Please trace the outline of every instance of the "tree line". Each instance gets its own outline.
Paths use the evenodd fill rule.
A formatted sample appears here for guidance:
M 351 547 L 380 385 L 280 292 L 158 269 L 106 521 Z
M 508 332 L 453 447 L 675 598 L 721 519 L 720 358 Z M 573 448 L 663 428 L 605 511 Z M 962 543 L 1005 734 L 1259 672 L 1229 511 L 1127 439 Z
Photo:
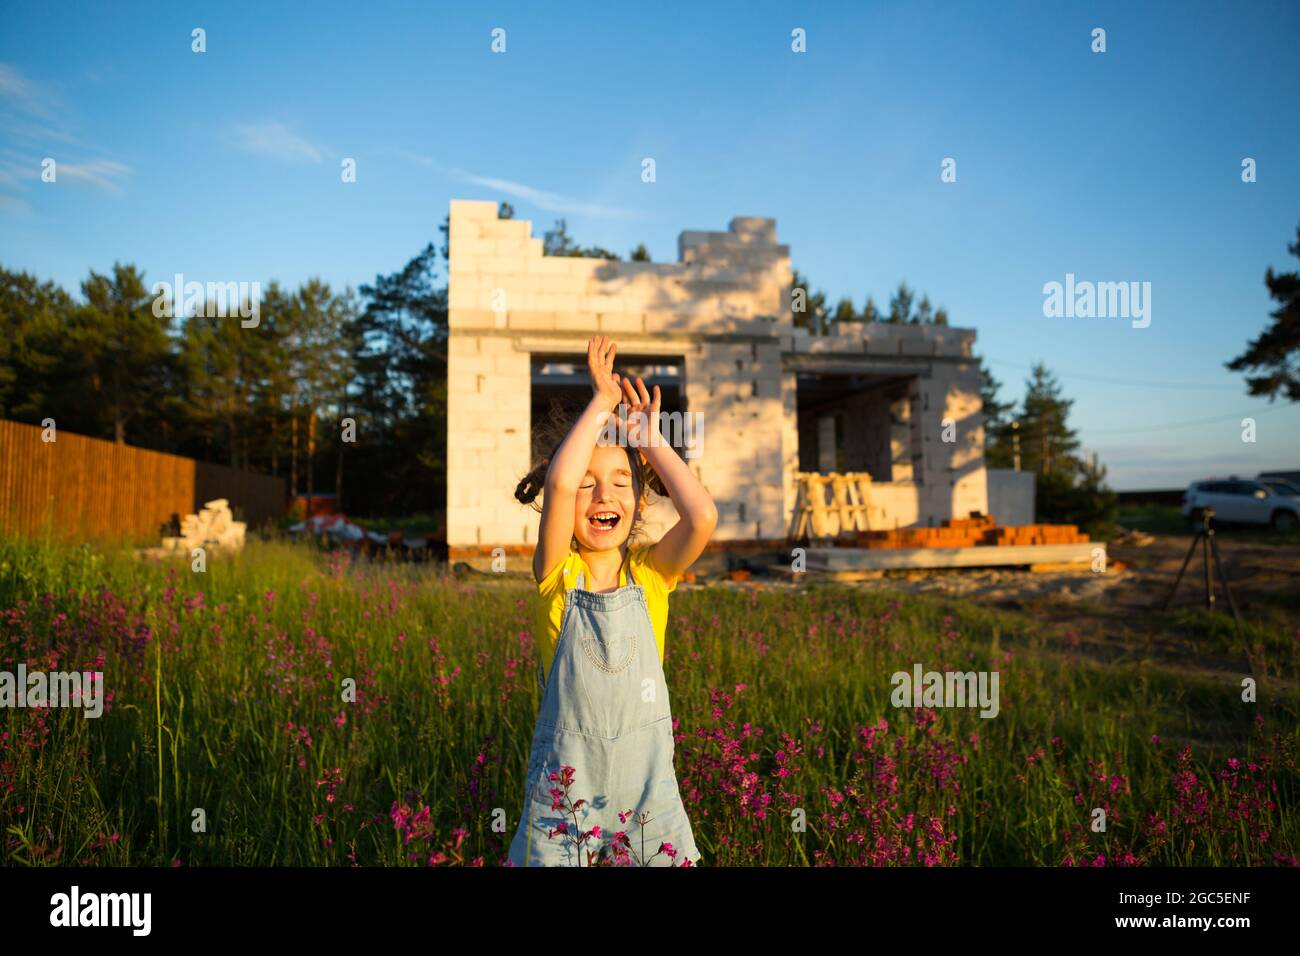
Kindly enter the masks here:
M 119 262 L 105 275 L 91 269 L 78 299 L 53 282 L 0 267 L 0 417 L 38 424 L 52 418 L 59 429 L 283 477 L 296 492 L 334 491 L 374 512 L 430 511 L 440 506 L 444 487 L 447 308 L 447 288 L 438 253 L 432 243 L 401 269 L 353 292 L 313 277 L 291 290 L 272 280 L 261 293 L 259 323 L 250 329 L 207 308 L 184 315 L 156 315 L 155 296 L 137 266 Z M 345 440 L 346 419 L 355 422 L 355 441 Z
M 155 297 L 137 266 L 117 262 L 107 275 L 91 270 L 76 298 L 53 282 L 0 267 L 0 417 L 38 424 L 50 417 L 64 430 L 284 477 L 296 493 L 335 492 L 349 514 L 396 515 L 440 510 L 445 502 L 449 223 L 443 220 L 440 244 L 430 243 L 400 269 L 353 290 L 312 278 L 291 289 L 270 281 L 262 293 L 258 326 L 244 329 L 237 317 L 155 315 Z M 1019 467 L 1036 475 L 1040 516 L 1096 529 L 1114 516 L 1114 496 L 1104 488 L 1105 468 L 1078 455 L 1078 440 L 1067 421 L 1070 404 L 1045 366 L 1035 366 L 1020 404 L 1001 402 L 998 382 L 982 368 L 987 460 L 990 467 Z M 793 284 L 806 293 L 807 310 L 794 315 L 795 325 L 825 332 L 834 321 L 948 325 L 948 313 L 901 282 L 883 316 L 869 296 L 860 310 L 846 297 L 834 307 L 796 271 Z M 561 218 L 544 236 L 545 254 L 620 258 L 608 249 L 575 243 Z M 650 261 L 643 243 L 628 255 L 631 261 Z M 514 210 L 502 202 L 498 215 L 510 219 Z
M 928 295 L 923 293 L 918 301 L 915 291 L 902 281 L 890 299 L 888 313 L 881 313 L 872 296 L 867 296 L 861 309 L 857 309 L 851 297 L 841 297 L 832 308 L 825 292 L 812 289 L 807 277 L 794 269 L 791 284 L 792 296 L 797 290 L 805 308 L 794 310 L 793 323 L 795 327 L 807 329 L 814 334 L 830 334 L 834 323 L 860 323 L 877 322 L 899 324 L 949 326 L 947 309 L 933 306 Z

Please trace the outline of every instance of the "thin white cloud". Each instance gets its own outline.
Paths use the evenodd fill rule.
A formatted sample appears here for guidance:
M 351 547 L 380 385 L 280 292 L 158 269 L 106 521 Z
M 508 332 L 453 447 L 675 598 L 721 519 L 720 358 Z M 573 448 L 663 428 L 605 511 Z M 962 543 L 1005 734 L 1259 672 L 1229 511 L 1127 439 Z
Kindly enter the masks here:
M 252 124 L 237 124 L 230 132 L 230 139 L 235 147 L 251 154 L 288 162 L 306 161 L 319 164 L 323 161 L 321 150 L 313 144 L 281 123 L 272 121 Z
M 26 214 L 31 212 L 31 206 L 27 201 L 18 197 L 2 194 L 0 194 L 0 213 L 15 214 Z
M 401 148 L 390 150 L 394 154 L 410 162 L 443 172 L 443 168 L 436 161 L 429 157 L 423 156 Z
M 31 175 L 31 171 L 23 167 L 26 161 L 11 150 L 0 150 L 0 187 L 17 187 L 22 181 Z
M 64 120 L 69 111 L 65 103 L 51 87 L 30 78 L 18 66 L 0 62 L 0 130 L 9 141 L 33 144 L 46 144 L 52 141 L 80 144 L 70 132 Z
M 602 219 L 632 220 L 641 218 L 641 214 L 635 211 L 576 199 L 509 180 L 482 176 L 453 168 L 452 174 L 466 182 L 485 187 L 528 202 L 546 211 Z
M 435 170 L 467 183 L 483 187 L 532 204 L 545 211 L 599 219 L 636 220 L 645 217 L 638 211 L 577 199 L 510 180 L 480 175 L 454 167 L 446 167 L 432 158 L 399 148 L 389 151 L 414 164 Z
M 27 214 L 34 208 L 28 198 L 12 194 L 40 188 L 44 159 L 54 159 L 56 177 L 53 185 L 86 186 L 108 192 L 121 192 L 120 180 L 131 173 L 130 166 L 107 157 L 83 159 L 85 152 L 104 152 L 84 143 L 71 133 L 66 118 L 71 112 L 62 98 L 49 85 L 30 78 L 16 65 L 0 62 L 0 138 L 20 147 L 0 149 L 0 188 L 9 191 L 0 195 L 0 214 Z
M 68 184 L 93 187 L 109 192 L 121 192 L 121 187 L 117 181 L 133 172 L 130 167 L 114 160 L 98 159 L 79 162 L 62 160 L 56 153 L 54 166 L 55 179 L 52 185 Z M 21 155 L 6 149 L 0 155 L 0 187 L 20 189 L 31 183 L 40 182 L 43 171 L 43 158 L 32 155 Z
M 0 63 L 0 97 L 8 106 L 30 115 L 48 118 L 52 113 L 53 94 L 40 84 L 25 76 L 20 68 L 10 64 Z
M 120 192 L 121 188 L 115 180 L 130 173 L 130 168 L 123 164 L 109 160 L 95 160 L 84 163 L 60 163 L 56 164 L 57 182 L 69 182 L 88 185 L 113 192 Z

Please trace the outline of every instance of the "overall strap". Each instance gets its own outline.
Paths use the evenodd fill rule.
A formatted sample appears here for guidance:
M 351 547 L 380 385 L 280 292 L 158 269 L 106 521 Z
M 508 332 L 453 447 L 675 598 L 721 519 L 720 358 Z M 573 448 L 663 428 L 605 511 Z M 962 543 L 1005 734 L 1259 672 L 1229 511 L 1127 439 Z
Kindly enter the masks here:
M 571 593 L 575 590 L 586 590 L 584 573 L 579 571 L 573 588 L 566 590 L 565 595 L 565 606 L 561 621 L 561 631 L 568 615 L 572 601 Z M 539 688 L 544 692 L 546 688 L 542 662 L 539 657 L 537 664 L 537 676 Z M 558 640 L 556 649 L 558 652 Z

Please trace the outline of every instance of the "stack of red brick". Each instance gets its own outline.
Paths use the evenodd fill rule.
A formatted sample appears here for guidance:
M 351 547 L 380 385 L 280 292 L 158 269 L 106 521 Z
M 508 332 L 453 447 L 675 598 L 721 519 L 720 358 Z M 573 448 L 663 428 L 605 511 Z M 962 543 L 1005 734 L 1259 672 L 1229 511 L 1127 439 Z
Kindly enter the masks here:
M 884 531 L 857 532 L 852 538 L 838 539 L 837 545 L 873 549 L 904 548 L 960 548 L 980 546 L 1010 546 L 1085 543 L 1091 539 L 1072 525 L 1036 524 L 1012 527 L 997 526 L 992 516 L 945 520 L 940 528 L 907 528 Z

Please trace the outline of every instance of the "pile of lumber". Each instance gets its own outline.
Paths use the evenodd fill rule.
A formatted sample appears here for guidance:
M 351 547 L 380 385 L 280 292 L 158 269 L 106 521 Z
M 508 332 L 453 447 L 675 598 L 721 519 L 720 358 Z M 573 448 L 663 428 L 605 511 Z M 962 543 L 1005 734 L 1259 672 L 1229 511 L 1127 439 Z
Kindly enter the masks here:
M 193 548 L 240 550 L 245 542 L 246 522 L 234 521 L 227 499 L 217 499 L 206 503 L 197 514 L 189 514 L 180 521 L 180 537 L 164 537 L 162 541 L 163 551 L 190 552 Z
M 883 531 L 858 531 L 851 537 L 837 539 L 834 543 L 841 546 L 875 549 L 942 548 L 964 548 L 982 546 L 1009 546 L 1086 543 L 1090 539 L 1073 525 L 1036 524 L 1012 527 L 998 526 L 991 515 L 970 518 L 945 520 L 939 528 L 906 528 Z

